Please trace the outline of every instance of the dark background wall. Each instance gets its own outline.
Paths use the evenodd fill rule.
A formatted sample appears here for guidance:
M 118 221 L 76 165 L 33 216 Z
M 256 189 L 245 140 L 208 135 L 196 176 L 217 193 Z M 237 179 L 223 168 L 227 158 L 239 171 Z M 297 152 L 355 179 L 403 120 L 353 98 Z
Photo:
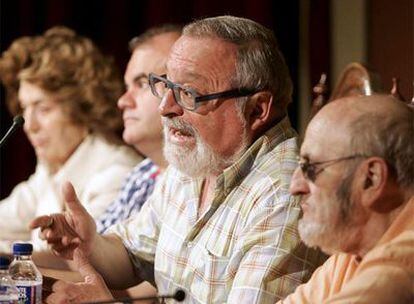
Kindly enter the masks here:
M 384 0 L 369 0 L 367 15 L 368 45 L 367 55 L 369 65 L 374 67 L 381 77 L 385 90 L 389 91 L 392 85 L 391 78 L 397 76 L 400 80 L 400 90 L 403 96 L 407 100 L 411 100 L 414 95 L 414 4 L 414 0 L 398 0 L 394 1 Z
M 330 70 L 331 50 L 331 33 L 330 22 L 332 17 L 330 8 L 333 2 L 346 0 L 292 0 L 286 1 L 256 0 L 85 0 L 0 0 L 0 52 L 4 51 L 14 39 L 24 35 L 39 35 L 52 26 L 62 24 L 70 27 L 79 33 L 90 38 L 107 54 L 113 56 L 121 71 L 123 72 L 129 57 L 127 46 L 128 41 L 149 27 L 165 22 L 186 23 L 196 18 L 228 14 L 250 18 L 274 30 L 291 72 L 295 88 L 290 114 L 294 127 L 298 126 L 299 89 L 310 92 L 311 87 L 299 88 L 299 77 L 305 76 L 312 86 L 317 82 L 321 73 Z M 414 63 L 414 32 L 414 0 L 361 0 L 366 2 L 366 21 L 365 30 L 367 34 L 367 63 L 379 73 L 383 80 L 385 90 L 389 90 L 391 77 L 396 76 L 402 78 L 401 91 L 406 98 L 413 97 Z M 0 151 L 0 196 L 5 197 L 18 182 L 27 178 L 34 169 L 35 161 L 33 151 L 21 130 Z M 12 121 L 4 105 L 4 93 L 0 85 L 1 136 L 5 133 Z M 307 75 L 299 75 L 299 51 L 306 49 L 307 54 Z M 306 23 L 299 30 L 300 19 L 305 9 Z M 327 75 L 329 83 L 334 82 Z M 348 22 L 354 22 L 350 16 Z M 348 12 L 344 11 L 345 17 Z
M 127 43 L 133 37 L 141 33 L 149 27 L 165 22 L 186 23 L 196 18 L 228 14 L 250 18 L 274 30 L 291 71 L 293 79 L 297 82 L 298 47 L 298 20 L 299 0 L 285 1 L 256 0 L 252 1 L 188 0 L 172 1 L 150 0 L 140 1 L 132 0 L 14 0 L 0 0 L 0 47 L 3 52 L 14 39 L 23 35 L 32 35 L 39 34 L 54 25 L 61 24 L 71 27 L 80 34 L 90 37 L 106 54 L 114 56 L 122 72 L 129 58 Z M 12 137 L 7 144 L 0 152 L 0 164 L 1 168 L 0 181 L 0 190 L 2 198 L 8 194 L 14 185 L 19 181 L 27 178 L 34 169 L 35 161 L 33 152 L 22 131 Z M 4 107 L 4 92 L 2 92 L 1 105 L 1 134 L 4 134 L 11 122 L 11 118 Z M 295 109 L 292 105 L 292 117 L 296 117 Z

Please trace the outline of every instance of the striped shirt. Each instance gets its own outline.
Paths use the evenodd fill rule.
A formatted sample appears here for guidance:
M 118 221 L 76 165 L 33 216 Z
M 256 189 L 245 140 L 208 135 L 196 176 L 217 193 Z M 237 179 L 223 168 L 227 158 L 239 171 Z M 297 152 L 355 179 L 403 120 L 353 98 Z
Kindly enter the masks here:
M 148 158 L 138 164 L 129 174 L 118 196 L 107 208 L 104 213 L 100 216 L 96 222 L 98 233 L 103 233 L 111 226 L 117 223 L 121 222 L 138 213 L 145 202 L 153 191 L 155 184 L 160 172 L 159 168 Z
M 289 120 L 285 118 L 253 143 L 238 161 L 223 171 L 218 177 L 213 200 L 209 208 L 201 215 L 197 216 L 198 203 L 201 196 L 203 180 L 188 177 L 171 167 L 167 169 L 164 178 L 156 187 L 153 194 L 143 208 L 138 216 L 120 225 L 114 226 L 111 230 L 122 239 L 139 276 L 156 284 L 160 294 L 173 293 L 178 287 L 186 290 L 186 303 L 273 303 L 291 293 L 299 285 L 307 280 L 315 268 L 323 262 L 322 253 L 305 247 L 301 242 L 296 228 L 300 212 L 298 200 L 289 194 L 288 190 L 291 177 L 297 164 L 298 148 L 296 134 L 290 125 Z

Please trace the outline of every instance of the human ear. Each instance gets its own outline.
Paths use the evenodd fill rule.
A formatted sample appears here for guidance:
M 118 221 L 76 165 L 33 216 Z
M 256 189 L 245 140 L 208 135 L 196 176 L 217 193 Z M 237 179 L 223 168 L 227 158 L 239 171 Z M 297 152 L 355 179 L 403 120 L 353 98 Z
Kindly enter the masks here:
M 363 180 L 362 193 L 361 197 L 362 203 L 365 207 L 375 209 L 384 207 L 382 202 L 385 194 L 386 194 L 390 175 L 389 167 L 388 166 L 384 159 L 377 157 L 371 157 L 364 161 L 364 165 L 360 168 Z
M 376 157 L 372 157 L 367 160 L 367 172 L 366 179 L 370 181 L 369 185 L 372 187 L 380 187 L 385 183 L 389 173 L 388 167 L 386 163 L 382 158 Z
M 250 124 L 251 131 L 256 131 L 268 122 L 272 114 L 273 97 L 271 93 L 266 91 L 260 91 L 262 92 L 255 93 L 250 99 L 246 107 L 246 111 L 245 111 L 247 119 Z

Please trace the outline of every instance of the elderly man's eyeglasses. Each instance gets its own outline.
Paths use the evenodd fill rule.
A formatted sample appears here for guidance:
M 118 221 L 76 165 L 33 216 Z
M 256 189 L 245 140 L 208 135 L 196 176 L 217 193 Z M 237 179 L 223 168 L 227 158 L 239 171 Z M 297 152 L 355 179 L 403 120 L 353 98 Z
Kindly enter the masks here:
M 324 169 L 341 161 L 349 160 L 362 157 L 367 157 L 366 155 L 358 154 L 354 155 L 339 158 L 325 161 L 317 162 L 310 163 L 309 160 L 306 160 L 299 162 L 299 166 L 305 178 L 314 183 L 316 179 L 318 174 L 322 172 Z M 325 165 L 322 167 L 320 166 Z
M 257 92 L 256 90 L 242 88 L 229 90 L 217 93 L 210 94 L 206 95 L 201 95 L 197 93 L 194 89 L 182 86 L 183 85 L 176 84 L 166 79 L 166 75 L 159 76 L 151 73 L 149 75 L 149 82 L 153 95 L 161 99 L 166 95 L 169 89 L 173 90 L 173 94 L 176 102 L 182 107 L 187 110 L 193 111 L 196 110 L 200 103 L 217 99 L 222 98 L 231 98 L 248 96 L 253 94 Z

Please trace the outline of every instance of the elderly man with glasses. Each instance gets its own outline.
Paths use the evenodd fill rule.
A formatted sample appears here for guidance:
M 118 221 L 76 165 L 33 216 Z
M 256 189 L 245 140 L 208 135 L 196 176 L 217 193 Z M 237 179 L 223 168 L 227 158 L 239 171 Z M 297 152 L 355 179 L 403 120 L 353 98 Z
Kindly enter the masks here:
M 55 224 L 42 230 L 42 235 L 57 253 L 68 258 L 75 258 L 82 273 L 89 277 L 82 284 L 57 283 L 54 288 L 55 294 L 48 300 L 70 299 L 74 301 L 105 300 L 111 298 L 103 282 L 114 288 L 132 285 L 144 280 L 154 283 L 160 294 L 172 293 L 178 288 L 184 289 L 187 303 L 272 303 L 292 292 L 297 285 L 306 281 L 324 256 L 319 251 L 307 248 L 299 239 L 297 225 L 300 214 L 299 201 L 289 194 L 289 183 L 296 165 L 298 152 L 297 137 L 287 118 L 287 106 L 291 100 L 292 86 L 287 67 L 271 31 L 248 19 L 225 16 L 196 21 L 186 26 L 181 37 L 173 46 L 166 64 L 166 75 L 150 74 L 149 81 L 153 94 L 158 97 L 164 132 L 164 154 L 169 164 L 162 181 L 158 185 L 138 216 L 112 228 L 106 236 L 94 234 L 93 222 L 77 200 L 72 187 L 68 184 L 64 190 L 69 212 L 63 215 L 52 215 Z M 32 226 L 47 226 L 51 217 L 43 217 L 33 221 Z M 100 276 L 91 268 L 87 260 L 98 270 Z
M 329 104 L 320 111 L 309 124 L 301 150 L 301 162 L 292 179 L 291 192 L 295 195 L 302 195 L 303 218 L 299 221 L 299 230 L 301 237 L 307 245 L 314 247 L 318 246 L 327 253 L 334 253 L 326 263 L 316 270 L 309 282 L 299 287 L 296 292 L 281 302 L 285 304 L 292 303 L 414 303 L 414 111 L 405 104 L 388 96 L 374 96 L 344 99 Z

